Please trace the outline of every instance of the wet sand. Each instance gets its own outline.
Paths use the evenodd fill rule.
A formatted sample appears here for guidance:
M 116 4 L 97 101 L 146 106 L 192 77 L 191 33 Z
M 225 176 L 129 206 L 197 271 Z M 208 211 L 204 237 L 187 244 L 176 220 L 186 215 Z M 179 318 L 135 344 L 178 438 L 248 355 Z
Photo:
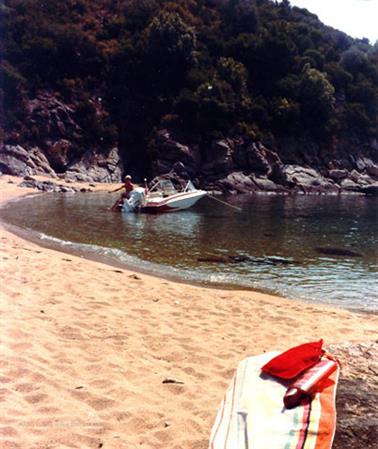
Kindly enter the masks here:
M 344 310 L 298 302 L 256 292 L 210 289 L 181 284 L 114 267 L 44 248 L 13 235 L 0 226 L 0 382 L 0 448 L 140 448 L 205 449 L 217 408 L 239 361 L 244 357 L 272 350 L 282 350 L 305 341 L 324 338 L 326 345 L 350 342 L 368 342 L 377 338 L 378 316 L 373 314 L 357 314 Z M 19 179 L 0 176 L 0 203 L 33 191 L 17 187 Z M 174 383 L 162 383 L 167 378 L 178 381 Z M 349 360 L 340 360 L 346 366 Z

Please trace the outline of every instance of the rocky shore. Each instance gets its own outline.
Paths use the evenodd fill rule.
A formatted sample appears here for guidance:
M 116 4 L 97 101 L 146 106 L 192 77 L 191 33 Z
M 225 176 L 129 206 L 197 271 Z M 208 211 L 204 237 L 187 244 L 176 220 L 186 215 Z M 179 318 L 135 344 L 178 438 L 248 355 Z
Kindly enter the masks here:
M 373 342 L 356 344 L 347 343 L 331 346 L 328 350 L 342 361 L 342 367 L 336 400 L 337 412 L 337 426 L 333 449 L 375 449 L 378 444 L 378 418 L 376 412 L 378 408 L 378 341 Z
M 228 137 L 210 139 L 207 143 L 189 143 L 174 127 L 157 128 L 151 137 L 148 152 L 148 167 L 139 175 L 152 177 L 174 171 L 180 176 L 192 179 L 198 186 L 214 193 L 256 193 L 261 192 L 287 194 L 378 194 L 378 142 L 372 140 L 367 148 L 357 142 L 352 149 L 347 142 L 336 142 L 329 148 L 323 148 L 311 141 L 283 141 L 278 143 L 279 148 L 272 149 L 263 144 L 256 136 L 244 130 L 231 130 Z M 26 100 L 24 123 L 24 128 L 30 131 L 26 143 L 20 133 L 8 130 L 0 144 L 0 173 L 18 176 L 47 175 L 58 180 L 90 182 L 119 182 L 126 171 L 135 175 L 131 161 L 138 159 L 138 150 L 134 148 L 123 148 L 118 144 L 100 143 L 90 145 L 85 141 L 86 130 L 80 121 L 79 104 L 68 104 L 51 92 L 39 91 L 34 98 Z M 106 114 L 101 102 L 93 100 L 92 105 L 99 120 L 105 120 Z
M 213 143 L 216 154 L 211 162 L 194 165 L 196 155 L 188 147 L 169 139 L 168 133 L 159 145 L 160 156 L 154 163 L 154 175 L 161 175 L 174 171 L 184 178 L 192 178 L 198 186 L 214 193 L 230 193 L 235 194 L 248 193 L 291 194 L 357 194 L 378 195 L 378 167 L 371 159 L 362 158 L 351 160 L 347 168 L 343 168 L 341 162 L 334 161 L 335 168 L 322 169 L 303 166 L 295 164 L 284 164 L 276 153 L 266 148 L 260 143 L 251 143 L 247 150 L 243 152 L 244 163 L 237 163 L 240 156 L 240 143 L 229 140 L 220 140 Z M 79 181 L 88 182 L 121 182 L 123 168 L 118 149 L 113 147 L 106 155 L 88 151 L 80 159 L 67 164 L 65 171 L 58 173 L 51 166 L 48 157 L 38 148 L 26 149 L 21 146 L 6 145 L 0 148 L 0 173 L 25 177 L 25 186 L 48 191 L 56 191 L 60 180 L 67 182 Z M 47 175 L 56 181 L 42 184 L 32 180 L 34 175 Z M 64 152 L 64 146 L 59 146 L 60 150 Z M 65 186 L 61 191 L 67 191 Z
M 231 138 L 216 140 L 212 141 L 210 153 L 206 160 L 202 160 L 198 148 L 185 145 L 174 139 L 168 130 L 160 130 L 157 134 L 155 142 L 157 156 L 154 165 L 155 174 L 162 174 L 174 169 L 178 160 L 181 164 L 181 171 L 185 175 L 197 180 L 202 187 L 213 192 L 226 193 L 251 193 L 260 192 L 290 194 L 339 194 L 344 193 L 367 194 L 378 194 L 378 165 L 371 159 L 357 154 L 350 156 L 348 160 L 338 158 L 337 154 L 333 155 L 327 154 L 310 158 L 306 161 L 296 158 L 284 162 L 276 152 L 267 148 L 260 142 L 256 141 L 245 135 L 238 135 Z

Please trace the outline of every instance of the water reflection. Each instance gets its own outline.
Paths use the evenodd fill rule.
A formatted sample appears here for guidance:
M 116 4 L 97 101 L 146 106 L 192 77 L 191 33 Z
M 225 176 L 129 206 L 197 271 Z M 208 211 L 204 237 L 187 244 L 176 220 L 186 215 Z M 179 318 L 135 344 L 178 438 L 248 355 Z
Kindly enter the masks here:
M 154 215 L 125 213 L 121 215 L 121 220 L 125 223 L 126 227 L 136 233 L 135 236 L 142 239 L 145 236 L 158 236 L 162 234 L 171 235 L 173 238 L 177 236 L 189 237 L 190 236 L 199 233 L 200 223 L 202 218 L 200 213 L 195 212 L 187 210 L 189 211 L 183 211 L 178 214 L 168 214 Z
M 85 250 L 108 255 L 158 274 L 171 274 L 183 279 L 265 289 L 286 296 L 332 303 L 348 307 L 378 309 L 377 273 L 378 269 L 378 199 L 359 197 L 249 196 L 230 197 L 225 199 L 243 208 L 240 213 L 205 198 L 190 210 L 163 215 L 121 214 L 108 211 L 112 198 L 104 193 L 91 194 L 48 194 L 22 200 L 4 208 L 1 213 L 4 218 L 15 225 L 29 228 L 64 241 L 71 241 Z M 315 248 L 325 246 L 348 248 L 361 253 L 363 257 L 332 257 L 319 254 Z M 245 261 L 237 263 L 221 263 L 199 262 L 199 257 L 207 256 L 245 256 Z M 273 263 L 265 259 L 273 256 L 287 259 L 287 264 Z

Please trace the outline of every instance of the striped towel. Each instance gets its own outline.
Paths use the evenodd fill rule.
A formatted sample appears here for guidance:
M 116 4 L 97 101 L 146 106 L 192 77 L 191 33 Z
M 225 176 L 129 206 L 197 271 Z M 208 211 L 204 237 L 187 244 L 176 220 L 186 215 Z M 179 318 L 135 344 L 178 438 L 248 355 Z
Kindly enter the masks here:
M 283 404 L 283 398 L 288 386 L 288 382 L 282 382 L 261 372 L 261 367 L 279 353 L 273 352 L 244 359 L 239 365 L 231 384 L 224 397 L 211 432 L 209 449 L 330 449 L 333 441 L 336 423 L 335 397 L 339 368 L 329 376 L 331 381 L 320 393 L 316 393 L 312 401 L 305 402 L 291 410 L 285 408 Z

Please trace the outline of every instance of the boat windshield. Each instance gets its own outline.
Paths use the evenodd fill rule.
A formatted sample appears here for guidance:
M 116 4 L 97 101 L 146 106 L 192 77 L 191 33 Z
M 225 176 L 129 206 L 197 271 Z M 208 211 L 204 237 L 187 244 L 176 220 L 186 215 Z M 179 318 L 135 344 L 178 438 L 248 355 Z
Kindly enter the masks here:
M 190 180 L 186 183 L 185 187 L 181 186 L 181 188 L 179 188 L 175 187 L 175 186 L 171 180 L 162 179 L 160 180 L 159 180 L 153 185 L 149 191 L 151 193 L 160 193 L 164 195 L 165 196 L 172 195 L 181 192 L 187 192 L 198 191 Z
M 150 192 L 157 191 L 159 191 L 166 195 L 171 195 L 177 193 L 177 191 L 174 186 L 172 182 L 169 180 L 161 180 L 155 184 L 151 189 Z
M 189 180 L 186 185 L 184 191 L 184 192 L 188 191 L 192 191 L 196 190 L 196 189 L 192 182 Z

